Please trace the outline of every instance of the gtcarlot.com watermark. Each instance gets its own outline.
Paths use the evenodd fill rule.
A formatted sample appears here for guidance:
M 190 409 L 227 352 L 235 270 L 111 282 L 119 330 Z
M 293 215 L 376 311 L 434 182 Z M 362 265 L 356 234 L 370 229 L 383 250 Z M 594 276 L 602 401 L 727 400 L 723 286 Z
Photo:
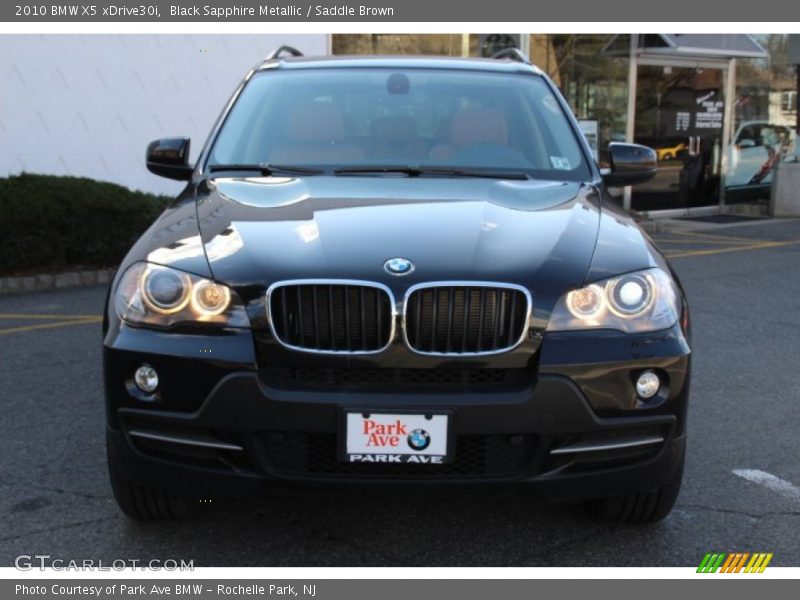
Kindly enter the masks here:
M 127 569 L 139 570 L 166 571 L 194 571 L 193 560 L 175 559 L 152 559 L 148 560 L 130 559 L 114 559 L 109 561 L 100 559 L 63 559 L 44 554 L 36 554 L 32 555 L 22 554 L 15 557 L 14 566 L 19 570 L 25 571 L 36 570 L 75 571 L 123 571 Z

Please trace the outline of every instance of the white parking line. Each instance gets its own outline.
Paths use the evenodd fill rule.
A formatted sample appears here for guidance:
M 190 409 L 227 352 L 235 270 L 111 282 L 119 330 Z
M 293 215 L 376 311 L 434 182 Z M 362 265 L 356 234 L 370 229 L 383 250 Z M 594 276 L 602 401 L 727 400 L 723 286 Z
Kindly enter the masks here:
M 736 475 L 754 483 L 761 485 L 780 495 L 796 502 L 800 504 L 800 489 L 789 482 L 767 472 L 759 470 L 743 469 L 736 469 L 731 472 Z

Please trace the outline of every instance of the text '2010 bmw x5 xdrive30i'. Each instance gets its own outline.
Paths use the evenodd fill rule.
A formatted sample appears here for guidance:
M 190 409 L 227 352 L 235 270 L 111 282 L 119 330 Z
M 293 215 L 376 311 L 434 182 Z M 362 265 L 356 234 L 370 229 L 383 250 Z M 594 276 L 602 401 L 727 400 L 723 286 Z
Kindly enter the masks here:
M 633 221 L 610 205 L 605 187 L 635 184 L 654 175 L 656 153 L 639 145 L 611 144 L 606 169 L 600 171 L 564 100 L 550 80 L 527 61 L 508 59 L 285 57 L 278 53 L 251 71 L 235 91 L 194 166 L 188 164 L 188 139 L 161 139 L 148 147 L 149 170 L 189 184 L 127 254 L 111 286 L 105 324 L 104 357 L 109 467 L 115 496 L 123 511 L 134 518 L 171 518 L 194 512 L 199 497 L 257 487 L 275 479 L 417 482 L 525 482 L 553 499 L 584 500 L 597 515 L 619 521 L 650 522 L 664 517 L 675 502 L 682 474 L 690 364 L 687 309 L 682 291 L 666 260 Z

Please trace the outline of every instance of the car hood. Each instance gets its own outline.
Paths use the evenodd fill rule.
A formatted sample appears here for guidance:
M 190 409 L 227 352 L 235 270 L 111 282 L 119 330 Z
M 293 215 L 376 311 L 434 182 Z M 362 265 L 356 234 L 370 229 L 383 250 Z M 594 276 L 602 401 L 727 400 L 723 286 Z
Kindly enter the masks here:
M 344 279 L 378 281 L 395 288 L 406 288 L 418 282 L 448 280 L 504 282 L 522 285 L 539 294 L 560 294 L 565 288 L 580 285 L 586 277 L 596 242 L 599 220 L 597 189 L 584 184 L 559 182 L 389 177 L 338 177 L 318 176 L 302 178 L 218 178 L 202 182 L 198 187 L 197 202 L 200 236 L 214 278 L 236 288 L 265 286 L 286 279 Z M 410 274 L 396 277 L 383 269 L 385 261 L 398 256 L 409 260 L 416 266 Z

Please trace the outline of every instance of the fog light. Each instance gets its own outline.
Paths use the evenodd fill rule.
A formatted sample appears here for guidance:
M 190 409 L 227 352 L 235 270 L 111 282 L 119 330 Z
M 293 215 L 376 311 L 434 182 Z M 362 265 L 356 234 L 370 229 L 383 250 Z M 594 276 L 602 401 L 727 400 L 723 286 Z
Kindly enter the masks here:
M 159 381 L 157 373 L 154 368 L 147 365 L 141 365 L 135 372 L 134 380 L 138 388 L 147 394 L 152 393 L 157 389 Z
M 652 371 L 646 371 L 640 374 L 636 382 L 636 391 L 640 398 L 645 399 L 649 399 L 656 395 L 662 385 L 657 374 Z

